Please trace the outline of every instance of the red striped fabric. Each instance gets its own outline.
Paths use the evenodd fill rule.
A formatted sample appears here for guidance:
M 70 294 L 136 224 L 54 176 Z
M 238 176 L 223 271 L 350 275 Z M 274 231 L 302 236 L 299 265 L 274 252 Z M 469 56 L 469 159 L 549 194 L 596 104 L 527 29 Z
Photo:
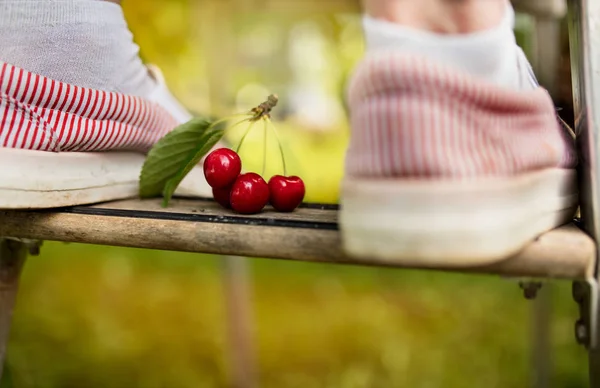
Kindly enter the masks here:
M 387 52 L 369 55 L 358 67 L 349 88 L 352 135 L 346 161 L 348 174 L 360 176 L 393 177 L 434 177 L 465 178 L 507 175 L 549 167 L 573 168 L 577 162 L 573 139 L 557 121 L 554 106 L 548 93 L 541 88 L 531 91 L 517 91 L 496 86 L 427 59 L 401 53 Z
M 60 82 L 38 75 L 0 61 L 0 147 L 15 148 L 58 152 L 65 151 L 88 151 L 131 150 L 145 152 L 159 139 L 175 127 L 178 123 L 164 108 L 153 102 L 138 97 L 80 87 Z

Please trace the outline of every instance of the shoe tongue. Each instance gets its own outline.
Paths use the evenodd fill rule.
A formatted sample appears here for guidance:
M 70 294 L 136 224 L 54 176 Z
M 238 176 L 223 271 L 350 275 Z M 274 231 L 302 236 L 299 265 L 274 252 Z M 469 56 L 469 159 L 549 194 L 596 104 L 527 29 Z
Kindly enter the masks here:
M 171 114 L 180 124 L 189 121 L 193 117 L 190 113 L 171 93 L 167 86 L 161 71 L 158 67 L 149 64 L 148 69 L 151 75 L 156 80 L 156 86 L 154 90 L 147 98 L 149 100 L 156 103 L 161 106 Z

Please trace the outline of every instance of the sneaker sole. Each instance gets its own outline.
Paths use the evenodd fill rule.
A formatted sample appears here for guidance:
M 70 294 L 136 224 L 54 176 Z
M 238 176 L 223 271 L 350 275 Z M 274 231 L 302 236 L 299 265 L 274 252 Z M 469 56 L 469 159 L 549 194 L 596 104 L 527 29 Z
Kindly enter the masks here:
M 482 179 L 468 182 L 401 180 L 346 179 L 343 183 L 340 219 L 343 246 L 349 257 L 368 258 L 400 265 L 425 267 L 485 265 L 511 257 L 540 234 L 570 221 L 575 213 L 578 201 L 575 170 L 559 169 L 549 169 L 509 178 Z
M 71 206 L 138 197 L 139 177 L 145 158 L 143 154 L 128 152 L 73 152 L 57 153 L 4 148 L 0 149 L 0 209 L 33 209 Z M 211 196 L 211 190 L 205 180 L 201 166 L 197 167 L 185 177 L 175 194 L 190 196 Z

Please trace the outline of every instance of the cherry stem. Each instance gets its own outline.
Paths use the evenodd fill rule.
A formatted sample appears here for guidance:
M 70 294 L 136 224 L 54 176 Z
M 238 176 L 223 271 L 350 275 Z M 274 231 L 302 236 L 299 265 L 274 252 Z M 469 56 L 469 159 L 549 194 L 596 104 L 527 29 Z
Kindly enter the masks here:
M 250 122 L 250 119 L 245 119 L 240 121 L 239 121 L 232 125 L 231 127 L 227 128 L 228 129 L 232 129 L 241 124 L 245 122 Z
M 223 122 L 225 122 L 235 117 L 242 116 L 249 116 L 245 114 L 237 114 L 221 119 L 220 119 L 212 123 L 209 127 L 209 129 L 210 129 Z M 252 120 L 251 119 L 251 117 L 247 117 L 247 118 L 240 121 L 239 121 L 230 127 L 226 128 L 224 131 L 228 130 L 226 129 L 231 129 L 244 122 Z
M 287 176 L 287 170 L 286 165 L 283 148 L 277 131 L 275 126 L 273 124 L 269 119 L 265 117 L 265 121 L 270 125 L 276 138 L 278 145 L 280 153 L 282 163 L 283 167 L 284 176 Z
M 265 119 L 264 123 L 263 132 L 263 159 L 262 174 L 261 174 L 264 178 L 266 168 L 267 150 L 267 122 Z
M 245 139 L 253 127 L 255 123 L 255 121 L 251 121 L 246 131 L 242 137 L 236 149 L 236 153 L 240 154 L 239 153 L 239 149 L 240 150 L 243 143 Z

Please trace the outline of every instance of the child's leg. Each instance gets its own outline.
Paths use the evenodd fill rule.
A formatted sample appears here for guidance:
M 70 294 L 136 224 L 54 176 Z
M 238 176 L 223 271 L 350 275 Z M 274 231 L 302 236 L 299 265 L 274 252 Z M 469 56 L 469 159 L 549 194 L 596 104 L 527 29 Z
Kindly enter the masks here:
M 530 88 L 529 66 L 522 52 L 517 48 L 513 30 L 514 22 L 514 13 L 507 0 L 393 0 L 367 0 L 364 24 L 367 46 L 370 51 L 387 49 L 427 56 L 431 59 L 451 65 L 472 75 L 482 77 L 499 85 L 518 88 Z M 522 62 L 517 67 L 516 62 Z
M 365 0 L 365 13 L 372 17 L 412 28 L 444 34 L 462 34 L 486 30 L 496 27 L 504 17 L 507 6 L 507 0 L 393 0 Z

